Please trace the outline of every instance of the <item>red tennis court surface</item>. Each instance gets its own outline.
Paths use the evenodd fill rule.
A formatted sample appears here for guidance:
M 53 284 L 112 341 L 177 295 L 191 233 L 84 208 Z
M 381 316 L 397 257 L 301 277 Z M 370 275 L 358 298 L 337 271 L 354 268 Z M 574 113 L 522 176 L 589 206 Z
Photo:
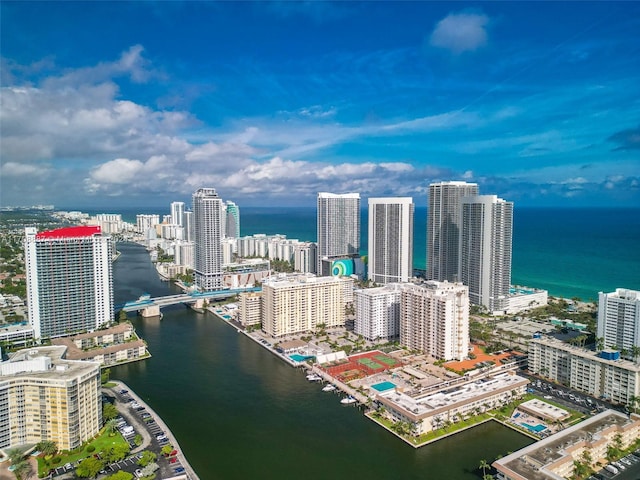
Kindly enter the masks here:
M 361 378 L 383 372 L 401 365 L 401 362 L 389 356 L 378 350 L 367 352 L 350 356 L 343 360 L 323 365 L 322 368 L 330 375 L 345 383 Z

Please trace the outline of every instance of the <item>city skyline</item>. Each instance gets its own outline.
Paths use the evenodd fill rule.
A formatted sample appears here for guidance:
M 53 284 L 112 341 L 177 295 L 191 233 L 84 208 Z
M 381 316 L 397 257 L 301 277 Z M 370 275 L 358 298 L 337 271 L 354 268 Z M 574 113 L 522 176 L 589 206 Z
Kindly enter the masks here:
M 1 5 L 2 65 L 1 205 L 48 204 L 92 207 L 161 204 L 175 198 L 185 202 L 200 185 L 215 185 L 220 195 L 242 205 L 313 205 L 317 191 L 359 191 L 363 199 L 379 196 L 412 196 L 420 206 L 430 183 L 446 180 L 466 180 L 523 206 L 632 206 L 640 204 L 638 106 L 640 67 L 631 60 L 640 43 L 637 35 L 640 6 L 635 3 L 472 3 L 407 2 L 402 4 L 341 2 L 217 3 L 51 3 L 5 2 Z M 113 18 L 120 34 L 112 35 L 113 24 L 102 19 Z

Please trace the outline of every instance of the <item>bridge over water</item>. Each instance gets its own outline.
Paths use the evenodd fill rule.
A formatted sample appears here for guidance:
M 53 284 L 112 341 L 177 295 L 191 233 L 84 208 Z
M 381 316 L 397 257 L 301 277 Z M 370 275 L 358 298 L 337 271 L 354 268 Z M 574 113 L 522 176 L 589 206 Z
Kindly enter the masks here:
M 202 308 L 205 300 L 220 300 L 234 296 L 240 293 L 261 291 L 261 287 L 252 287 L 254 288 L 235 289 L 231 289 L 203 292 L 196 292 L 158 297 L 143 296 L 136 300 L 126 302 L 122 304 L 114 306 L 116 311 L 132 312 L 133 311 L 140 312 L 143 317 L 160 316 L 160 308 L 171 305 L 182 304 L 194 304 L 197 308 Z

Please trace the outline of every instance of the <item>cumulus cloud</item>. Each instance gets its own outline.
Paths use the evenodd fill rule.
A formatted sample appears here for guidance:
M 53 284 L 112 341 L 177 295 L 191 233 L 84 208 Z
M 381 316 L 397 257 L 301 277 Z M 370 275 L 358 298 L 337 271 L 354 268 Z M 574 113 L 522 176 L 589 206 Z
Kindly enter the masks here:
M 487 44 L 487 33 L 486 29 L 489 22 L 489 17 L 483 14 L 464 12 L 460 13 L 451 13 L 446 17 L 438 22 L 429 39 L 429 42 L 432 46 L 449 50 L 455 54 L 459 54 L 469 51 L 474 51 Z

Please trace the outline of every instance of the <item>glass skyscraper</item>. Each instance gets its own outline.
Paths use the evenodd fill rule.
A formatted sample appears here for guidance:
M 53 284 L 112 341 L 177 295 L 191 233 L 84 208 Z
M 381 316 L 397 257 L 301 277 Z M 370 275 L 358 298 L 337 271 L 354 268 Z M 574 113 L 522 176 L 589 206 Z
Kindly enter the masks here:
M 459 250 L 460 214 L 461 198 L 467 196 L 478 195 L 478 184 L 452 181 L 430 184 L 428 198 L 427 239 L 427 279 L 441 281 L 457 282 L 458 266 L 459 261 L 458 254 Z
M 336 194 L 319 191 L 317 199 L 317 242 L 318 274 L 324 276 L 329 275 L 329 261 L 333 258 L 355 257 L 359 255 L 360 245 L 360 195 L 356 193 Z

